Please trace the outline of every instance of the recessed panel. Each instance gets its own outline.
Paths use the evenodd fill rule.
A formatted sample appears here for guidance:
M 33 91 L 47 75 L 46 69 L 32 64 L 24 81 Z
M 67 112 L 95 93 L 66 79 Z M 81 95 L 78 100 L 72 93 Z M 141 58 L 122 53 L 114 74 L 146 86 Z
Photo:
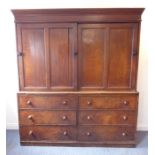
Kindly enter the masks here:
M 22 40 L 23 58 L 23 65 L 24 83 L 24 87 L 32 87 L 30 88 L 37 87 L 46 87 L 46 73 L 45 58 L 44 39 L 44 29 L 38 28 L 23 28 L 22 31 Z
M 106 32 L 104 27 L 95 27 L 95 25 L 89 27 L 89 24 L 87 27 L 81 28 L 79 32 L 80 37 L 79 40 L 79 48 L 80 56 L 78 62 L 79 60 L 79 72 L 80 88 L 84 88 L 89 89 L 89 88 L 98 89 L 102 89 L 104 86 L 104 70 L 105 60 L 106 36 Z
M 50 54 L 50 78 L 51 88 L 56 89 L 71 89 L 69 88 L 73 87 L 73 59 L 74 61 L 73 54 L 73 46 L 71 38 L 72 38 L 72 29 L 68 28 L 57 28 L 53 27 L 55 28 L 50 28 L 49 34 L 50 36 L 49 41 L 50 39 L 50 50 L 49 48 Z

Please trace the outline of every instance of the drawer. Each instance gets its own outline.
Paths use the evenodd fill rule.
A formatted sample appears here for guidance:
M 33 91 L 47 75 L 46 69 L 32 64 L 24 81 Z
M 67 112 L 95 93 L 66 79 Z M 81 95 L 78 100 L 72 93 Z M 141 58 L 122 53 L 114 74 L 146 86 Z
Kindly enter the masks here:
M 17 96 L 19 97 L 19 108 L 31 108 L 48 109 L 76 109 L 77 103 L 77 98 L 75 96 L 65 95 L 66 96 L 60 95 L 21 95 Z
M 19 112 L 20 118 L 19 116 L 20 121 L 20 125 L 50 125 L 50 124 L 53 125 L 75 125 L 76 123 L 76 111 L 51 111 L 43 110 L 45 111 L 37 110 L 20 110 Z
M 25 127 L 20 127 L 20 135 L 21 141 L 42 141 L 40 140 L 45 141 L 47 140 L 52 141 L 64 141 L 62 140 L 66 141 L 71 140 L 71 141 L 75 140 L 76 136 L 76 128 L 72 127 L 52 127 L 46 126 L 42 127 L 38 126 L 36 127 L 32 126 L 29 126 Z
M 106 96 L 81 96 L 79 99 L 79 108 L 82 109 L 122 109 L 135 110 L 137 107 L 137 95 L 106 95 L 108 96 L 104 95 Z
M 133 127 L 121 126 L 80 126 L 78 132 L 78 140 L 85 141 L 117 141 L 130 140 L 134 140 L 134 133 L 135 129 Z
M 106 110 L 108 111 L 101 110 L 103 111 L 96 110 L 90 111 L 92 110 L 86 111 L 84 110 L 79 112 L 79 124 L 84 124 L 88 125 L 86 124 L 94 125 L 92 124 L 97 125 L 97 124 L 106 125 L 114 125 L 121 124 L 126 125 L 124 124 L 129 125 L 135 125 L 136 123 L 136 112 L 132 111 L 112 111 Z

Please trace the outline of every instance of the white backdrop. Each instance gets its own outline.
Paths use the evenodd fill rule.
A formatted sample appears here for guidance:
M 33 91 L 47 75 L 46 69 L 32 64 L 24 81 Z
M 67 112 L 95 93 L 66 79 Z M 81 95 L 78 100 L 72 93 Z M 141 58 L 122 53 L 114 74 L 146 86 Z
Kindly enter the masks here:
M 16 51 L 15 31 L 14 20 L 13 16 L 10 10 L 12 9 L 37 8 L 97 8 L 112 7 L 110 8 L 117 7 L 144 7 L 146 8 L 143 14 L 142 19 L 141 31 L 140 50 L 139 62 L 138 79 L 138 91 L 140 92 L 139 101 L 138 124 L 138 130 L 147 130 L 148 124 L 148 116 L 147 118 L 148 112 L 147 110 L 148 106 L 148 85 L 147 81 L 148 73 L 148 50 L 149 42 L 148 38 L 151 38 L 149 32 L 151 32 L 150 28 L 151 16 L 150 12 L 145 1 L 146 0 L 109 0 L 105 1 L 101 0 L 4 0 L 7 2 L 4 4 L 2 4 L 0 11 L 0 40 L 1 44 L 0 59 L 1 57 L 0 64 L 1 68 L 0 85 L 1 90 L 0 94 L 1 96 L 0 105 L 6 104 L 6 125 L 7 129 L 18 129 L 17 103 L 16 94 L 18 90 L 18 74 L 17 70 Z M 153 40 L 155 38 L 152 36 Z

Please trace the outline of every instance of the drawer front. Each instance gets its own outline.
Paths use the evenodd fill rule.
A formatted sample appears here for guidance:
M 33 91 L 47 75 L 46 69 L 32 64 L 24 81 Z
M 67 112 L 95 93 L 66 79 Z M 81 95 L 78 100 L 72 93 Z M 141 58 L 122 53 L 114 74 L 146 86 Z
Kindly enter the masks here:
M 114 126 L 116 127 L 112 126 L 80 126 L 79 130 L 78 131 L 78 140 L 85 141 L 117 141 L 130 140 L 134 140 L 134 133 L 135 129 L 131 127 L 121 126 Z
M 135 125 L 136 123 L 136 113 L 133 111 L 108 111 L 110 110 L 105 111 L 101 110 L 103 111 L 96 111 L 98 110 L 92 111 L 91 110 L 87 111 L 84 110 L 79 112 L 79 124 L 84 124 L 88 125 L 86 124 L 94 125 L 92 124 L 97 125 L 97 124 L 106 125 L 116 125 L 121 124 L 126 125 L 124 124 L 129 125 Z
M 18 113 L 20 113 L 20 124 L 23 125 L 46 125 L 44 124 L 49 125 L 75 125 L 76 123 L 76 111 L 49 111 L 33 110 L 22 110 Z
M 66 141 L 71 140 L 71 141 L 75 140 L 76 136 L 76 128 L 72 127 L 49 127 L 47 126 L 43 127 L 39 127 L 30 126 L 26 127 L 20 127 L 20 136 L 22 141 L 39 141 L 43 140 L 58 141 L 56 140 L 60 141 L 64 141 L 62 140 Z
M 135 95 L 110 95 L 106 96 L 81 96 L 79 99 L 79 108 L 82 109 L 120 109 L 135 110 L 137 107 L 137 96 Z
M 77 98 L 75 96 L 65 95 L 66 96 L 58 95 L 19 95 L 19 108 L 33 108 L 50 109 L 76 109 L 77 105 Z

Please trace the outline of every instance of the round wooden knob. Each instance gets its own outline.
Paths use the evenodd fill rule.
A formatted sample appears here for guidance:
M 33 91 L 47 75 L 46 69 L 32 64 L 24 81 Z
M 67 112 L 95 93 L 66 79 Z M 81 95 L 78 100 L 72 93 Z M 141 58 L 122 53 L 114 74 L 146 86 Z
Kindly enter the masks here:
M 87 104 L 90 105 L 93 103 L 90 101 L 88 101 Z
M 123 117 L 123 120 L 127 120 L 128 118 L 125 114 Z
M 27 119 L 28 118 L 30 120 L 34 119 L 33 118 L 33 116 L 32 115 L 28 115 Z
M 126 137 L 124 136 L 126 136 L 128 135 L 124 132 L 123 131 L 122 136 Z
M 68 135 L 67 131 L 64 131 L 63 134 L 64 136 Z
M 65 105 L 67 104 L 67 101 L 63 101 L 62 104 Z
M 65 120 L 67 119 L 67 116 L 62 116 L 62 119 Z
M 127 101 L 123 101 L 124 106 L 125 105 L 128 105 L 128 102 Z
M 31 105 L 32 103 L 29 99 L 27 102 L 27 105 Z
M 87 116 L 87 120 L 90 120 L 91 118 L 91 116 Z
M 34 135 L 32 130 L 31 129 L 28 133 L 29 136 L 33 136 Z
M 86 133 L 87 136 L 91 136 L 91 133 L 89 132 Z

